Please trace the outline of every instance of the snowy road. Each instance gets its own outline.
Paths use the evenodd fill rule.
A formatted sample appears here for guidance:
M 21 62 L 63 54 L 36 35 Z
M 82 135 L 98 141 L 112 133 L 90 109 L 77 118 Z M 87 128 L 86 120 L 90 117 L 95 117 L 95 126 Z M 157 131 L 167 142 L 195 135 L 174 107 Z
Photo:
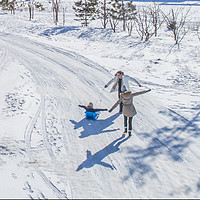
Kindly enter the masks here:
M 31 197 L 37 198 L 132 198 L 190 197 L 198 197 L 200 188 L 200 178 L 195 174 L 200 174 L 199 163 L 199 157 L 189 147 L 198 148 L 198 142 L 195 142 L 195 136 L 188 137 L 188 131 L 195 127 L 194 134 L 200 129 L 195 120 L 189 120 L 185 119 L 172 110 L 165 108 L 161 102 L 156 99 L 153 92 L 135 98 L 138 114 L 133 122 L 134 128 L 133 138 L 121 137 L 123 130 L 123 117 L 117 113 L 117 109 L 112 113 L 102 112 L 98 121 L 89 121 L 84 118 L 84 111 L 78 107 L 78 104 L 86 104 L 92 100 L 95 107 L 109 108 L 116 101 L 116 94 L 110 94 L 108 90 L 103 89 L 104 85 L 113 76 L 108 71 L 97 64 L 77 54 L 49 44 L 40 43 L 17 35 L 0 33 L 1 44 L 0 49 L 0 76 L 9 83 L 14 79 L 18 85 L 11 84 L 9 90 L 0 95 L 5 101 L 4 111 L 0 122 L 5 132 L 1 139 L 0 150 L 2 172 L 6 170 L 10 170 L 11 177 L 9 179 L 12 183 L 10 187 L 21 191 L 21 198 Z M 12 169 L 5 169 L 9 162 L 13 164 Z M 15 130 L 14 123 L 19 125 L 21 130 Z M 5 119 L 9 120 L 7 124 L 2 125 Z M 14 77 L 15 70 L 19 76 Z M 14 127 L 9 127 L 11 122 Z M 12 196 L 16 197 L 13 191 Z M 195 116 L 198 118 L 199 112 Z

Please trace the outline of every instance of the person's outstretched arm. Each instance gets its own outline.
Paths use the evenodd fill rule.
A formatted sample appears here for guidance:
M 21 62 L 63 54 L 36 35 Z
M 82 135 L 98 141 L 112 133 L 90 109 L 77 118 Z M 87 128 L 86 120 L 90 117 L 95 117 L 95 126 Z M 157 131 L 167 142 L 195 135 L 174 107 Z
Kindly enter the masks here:
M 111 109 L 108 110 L 108 112 L 112 112 L 112 110 L 114 110 L 118 105 L 121 101 L 120 102 L 120 98 L 111 108 Z
M 109 109 L 102 109 L 96 108 L 98 109 L 94 109 L 93 108 L 94 112 L 103 111 L 107 111 Z
M 139 87 L 143 87 L 142 86 L 139 82 L 140 81 L 138 81 L 134 78 L 129 76 L 129 80 L 136 83 Z
M 114 82 L 115 77 L 111 79 L 104 87 L 105 88 L 107 88 L 110 84 Z
M 143 94 L 148 92 L 152 90 L 151 89 L 147 89 L 149 90 L 146 90 L 138 92 L 132 93 L 133 96 L 135 96 Z
M 79 107 L 86 109 L 86 106 L 83 105 L 79 105 Z

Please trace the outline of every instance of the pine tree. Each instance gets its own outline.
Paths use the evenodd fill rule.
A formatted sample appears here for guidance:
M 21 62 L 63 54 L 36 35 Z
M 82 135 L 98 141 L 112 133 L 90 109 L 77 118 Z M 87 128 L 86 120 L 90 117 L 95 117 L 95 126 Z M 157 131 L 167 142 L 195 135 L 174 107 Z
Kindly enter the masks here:
M 97 0 L 87 0 L 81 1 L 83 0 L 79 0 L 75 2 L 75 6 L 73 6 L 73 8 L 76 14 L 75 14 L 77 18 L 77 19 L 74 20 L 81 21 L 81 24 L 85 26 L 88 26 L 89 22 L 92 22 L 90 21 L 95 20 L 98 14 L 98 12 L 97 8 L 98 4 Z
M 107 6 L 108 3 L 109 5 L 110 1 L 111 0 L 100 0 L 99 3 L 98 17 L 102 20 L 103 29 L 104 27 L 105 29 L 108 23 L 108 10 L 109 10 Z
M 136 5 L 133 5 L 132 1 L 128 2 L 127 1 L 124 7 L 125 13 L 124 18 L 126 27 L 129 35 L 131 35 L 133 26 L 134 26 L 134 24 L 136 17 L 137 12 L 136 9 Z
M 8 0 L 1 0 L 0 2 L 0 6 L 1 5 L 3 10 L 8 10 L 9 2 Z
M 122 5 L 120 1 L 118 0 L 111 0 L 113 1 L 109 2 L 110 6 L 108 12 L 109 20 L 111 27 L 114 33 L 116 30 L 116 28 L 119 22 L 120 21 L 121 21 L 123 15 L 122 14 Z
M 15 0 L 10 1 L 8 0 L 2 0 L 0 1 L 0 5 L 1 5 L 3 10 L 10 10 L 12 14 L 15 14 Z

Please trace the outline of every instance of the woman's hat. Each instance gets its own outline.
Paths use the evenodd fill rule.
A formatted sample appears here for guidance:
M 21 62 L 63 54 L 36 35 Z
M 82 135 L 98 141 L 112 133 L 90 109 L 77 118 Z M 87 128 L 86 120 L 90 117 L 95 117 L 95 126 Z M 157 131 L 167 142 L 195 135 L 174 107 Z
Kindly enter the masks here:
M 93 108 L 93 103 L 92 102 L 88 102 L 90 103 L 86 106 L 89 107 Z
M 119 74 L 124 75 L 124 72 L 120 70 L 116 72 L 115 75 L 116 76 L 119 72 Z

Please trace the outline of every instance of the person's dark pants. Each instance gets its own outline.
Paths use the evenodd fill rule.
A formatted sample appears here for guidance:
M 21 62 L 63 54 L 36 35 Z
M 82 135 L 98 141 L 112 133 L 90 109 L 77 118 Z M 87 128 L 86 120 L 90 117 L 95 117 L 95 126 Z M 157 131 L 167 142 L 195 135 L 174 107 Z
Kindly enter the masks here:
M 122 101 L 119 106 L 120 109 L 119 110 L 120 113 L 122 113 L 123 105 Z M 120 98 L 120 93 L 122 92 L 118 92 L 118 98 Z
M 125 131 L 129 130 L 130 132 L 132 129 L 132 121 L 133 117 L 128 117 L 124 115 L 124 125 Z M 128 130 L 127 128 L 128 126 Z

